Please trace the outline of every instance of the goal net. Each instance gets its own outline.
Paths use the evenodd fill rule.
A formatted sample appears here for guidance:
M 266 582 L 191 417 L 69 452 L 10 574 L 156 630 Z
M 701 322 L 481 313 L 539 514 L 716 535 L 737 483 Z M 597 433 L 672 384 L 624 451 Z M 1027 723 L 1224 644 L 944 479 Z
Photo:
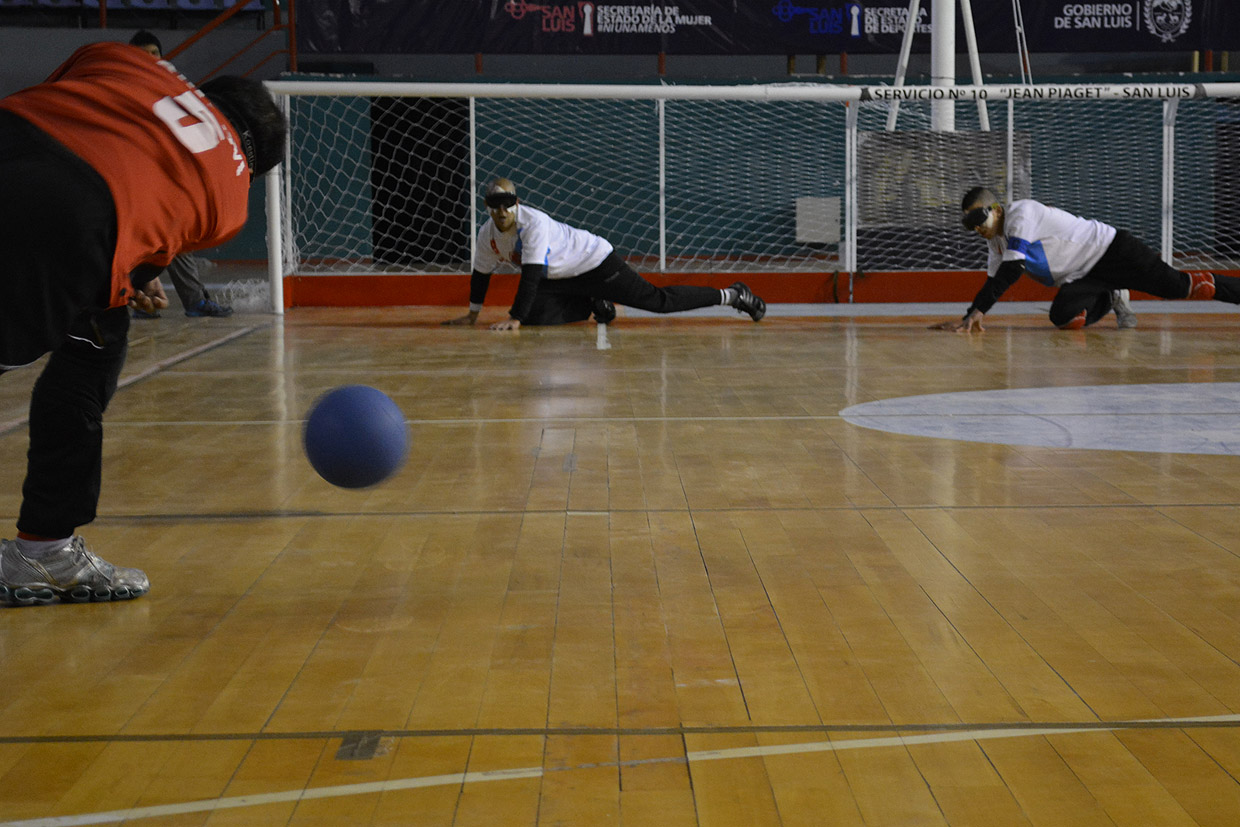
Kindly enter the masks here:
M 512 178 L 523 200 L 564 222 L 601 234 L 641 272 L 712 274 L 976 270 L 984 266 L 984 245 L 959 225 L 959 198 L 968 187 L 985 184 L 1007 200 L 1029 197 L 1130 230 L 1177 267 L 1235 269 L 1240 246 L 1240 84 L 1199 84 L 954 87 L 954 129 L 934 129 L 930 87 L 875 87 L 799 84 L 664 87 L 509 84 L 432 84 L 291 80 L 268 83 L 274 93 L 285 97 L 290 119 L 290 151 L 278 192 L 282 275 L 457 274 L 470 272 L 477 229 L 487 219 L 480 192 L 492 176 Z

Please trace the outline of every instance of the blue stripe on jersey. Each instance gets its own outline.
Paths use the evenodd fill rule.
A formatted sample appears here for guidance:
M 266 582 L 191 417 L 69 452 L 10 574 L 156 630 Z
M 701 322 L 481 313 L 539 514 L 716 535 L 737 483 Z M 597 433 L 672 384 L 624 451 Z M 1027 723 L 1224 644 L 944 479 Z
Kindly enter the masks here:
M 1041 283 L 1050 286 L 1054 286 L 1054 279 L 1041 241 L 1030 242 L 1016 237 L 1008 237 L 1008 249 L 1022 254 L 1025 258 L 1025 271 L 1033 278 Z

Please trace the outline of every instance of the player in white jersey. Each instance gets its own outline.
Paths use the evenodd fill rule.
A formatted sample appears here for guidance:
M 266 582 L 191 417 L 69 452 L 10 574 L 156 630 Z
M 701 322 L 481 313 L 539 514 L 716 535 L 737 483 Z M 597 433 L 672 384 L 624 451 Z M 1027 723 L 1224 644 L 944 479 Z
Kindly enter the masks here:
M 983 330 L 981 318 L 1024 272 L 1041 283 L 1059 288 L 1050 308 L 1050 321 L 1061 329 L 1077 329 L 1095 323 L 1114 308 L 1121 327 L 1136 327 L 1136 318 L 1128 303 L 1128 290 L 1137 290 L 1166 299 L 1214 299 L 1240 305 L 1240 278 L 1202 271 L 1183 272 L 1170 267 L 1146 245 L 1126 231 L 1027 199 L 1015 201 L 1005 209 L 990 190 L 977 186 L 966 193 L 962 202 L 963 225 L 988 240 L 988 278 L 961 319 L 944 322 L 933 327 L 948 330 Z
M 520 201 L 512 181 L 500 177 L 489 184 L 484 198 L 490 217 L 480 230 L 471 279 L 469 311 L 463 316 L 449 320 L 443 324 L 474 325 L 482 307 L 493 271 L 505 261 L 521 268 L 521 279 L 508 319 L 490 326 L 497 330 L 517 329 L 523 325 L 554 325 L 584 320 L 593 313 L 597 321 L 605 324 L 615 318 L 615 303 L 662 314 L 718 305 L 730 306 L 758 321 L 765 315 L 765 303 L 740 281 L 725 289 L 686 285 L 658 287 L 643 278 L 616 253 L 608 240 L 587 231 L 569 226 Z

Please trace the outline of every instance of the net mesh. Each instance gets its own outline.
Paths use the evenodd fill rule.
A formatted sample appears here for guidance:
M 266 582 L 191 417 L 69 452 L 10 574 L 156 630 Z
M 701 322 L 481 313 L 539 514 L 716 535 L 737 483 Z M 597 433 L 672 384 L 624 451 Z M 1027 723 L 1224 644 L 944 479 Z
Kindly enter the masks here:
M 1158 251 L 1168 231 L 1175 266 L 1233 268 L 1240 255 L 1240 109 L 1233 98 L 1185 99 L 1174 104 L 1174 187 L 1169 205 L 1163 201 L 1164 103 L 1160 100 L 1017 100 L 1008 116 L 1008 102 L 989 103 L 990 131 L 980 131 L 976 103 L 957 103 L 954 132 L 933 131 L 929 103 L 901 103 L 895 130 L 887 130 L 891 103 L 784 100 L 678 100 L 671 88 L 664 100 L 504 98 L 371 97 L 355 94 L 290 96 L 292 151 L 285 193 L 285 271 L 303 274 L 469 273 L 475 233 L 486 218 L 479 191 L 494 176 L 513 178 L 524 201 L 567 223 L 599 233 L 642 272 L 784 272 L 841 270 L 846 259 L 847 217 L 855 214 L 856 270 L 975 270 L 984 266 L 984 245 L 959 226 L 959 197 L 972 185 L 987 185 L 1005 200 L 1028 197 L 1127 229 Z M 848 106 L 856 106 L 856 183 L 847 181 Z
M 231 307 L 238 312 L 262 312 L 270 310 L 272 303 L 270 285 L 267 279 L 259 276 L 248 278 L 232 279 L 222 284 L 212 286 L 212 293 L 218 303 Z

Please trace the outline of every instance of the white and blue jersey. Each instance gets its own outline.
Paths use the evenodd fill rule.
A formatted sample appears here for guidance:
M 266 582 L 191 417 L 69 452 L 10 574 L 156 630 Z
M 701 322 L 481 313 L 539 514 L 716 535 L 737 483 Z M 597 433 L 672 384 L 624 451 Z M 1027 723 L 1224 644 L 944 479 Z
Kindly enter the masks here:
M 1116 236 L 1116 228 L 1098 221 L 1084 218 L 1054 207 L 1049 207 L 1031 199 L 1016 200 L 1004 210 L 1004 233 L 989 241 L 988 274 L 993 277 L 1003 261 L 1019 261 L 1030 276 L 1043 284 L 1058 287 L 1083 277 L 1097 264 Z
M 547 278 L 553 279 L 568 278 L 583 274 L 599 266 L 613 249 L 610 242 L 590 232 L 572 227 L 556 220 L 540 210 L 519 203 L 516 208 L 517 215 L 515 227 L 507 233 L 500 233 L 491 219 L 487 220 L 479 231 L 474 270 L 483 273 L 492 273 L 501 262 L 507 262 L 519 267 L 526 264 L 547 264 Z

